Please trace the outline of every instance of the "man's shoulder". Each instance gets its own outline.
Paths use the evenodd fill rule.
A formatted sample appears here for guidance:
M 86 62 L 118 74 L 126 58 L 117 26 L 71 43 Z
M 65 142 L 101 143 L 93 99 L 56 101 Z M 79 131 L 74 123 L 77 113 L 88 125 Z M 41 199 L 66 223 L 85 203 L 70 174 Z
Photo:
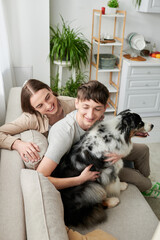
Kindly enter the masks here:
M 75 122 L 76 124 L 76 120 L 75 113 L 76 115 L 76 110 L 66 115 L 66 117 L 65 117 L 56 123 L 50 128 L 52 129 L 56 129 L 54 130 L 59 129 L 60 129 L 60 128 L 65 130 L 66 131 L 70 129 L 70 128 L 74 128 Z

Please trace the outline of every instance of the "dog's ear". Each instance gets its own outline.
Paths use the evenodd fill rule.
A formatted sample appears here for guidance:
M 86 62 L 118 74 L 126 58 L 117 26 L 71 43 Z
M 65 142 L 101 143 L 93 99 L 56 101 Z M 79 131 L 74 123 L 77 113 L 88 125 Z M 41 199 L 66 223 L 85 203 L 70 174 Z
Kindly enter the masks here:
M 118 115 L 122 115 L 122 116 L 126 114 L 131 112 L 131 110 L 130 109 L 126 109 L 126 110 L 120 112 Z

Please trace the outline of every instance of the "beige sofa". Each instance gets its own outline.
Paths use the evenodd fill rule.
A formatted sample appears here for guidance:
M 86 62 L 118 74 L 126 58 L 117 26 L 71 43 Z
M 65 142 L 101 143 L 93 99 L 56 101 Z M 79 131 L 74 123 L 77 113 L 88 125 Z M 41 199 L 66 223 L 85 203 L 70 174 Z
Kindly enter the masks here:
M 33 170 L 25 169 L 24 164 L 19 155 L 16 151 L 1 150 L 0 171 L 0 240 L 21 240 L 25 239 L 32 240 L 51 240 L 49 239 L 59 240 L 68 239 L 63 219 L 63 208 L 59 192 L 54 187 L 45 177 Z M 106 210 L 108 213 L 108 218 L 106 222 L 95 227 L 106 231 L 114 236 L 119 240 L 151 240 L 158 225 L 159 221 L 142 195 L 136 187 L 132 185 L 129 185 L 128 189 L 121 194 L 121 203 L 116 207 L 112 209 Z M 10 92 L 7 111 L 6 122 L 13 120 L 21 114 L 20 101 L 20 96 L 21 88 L 12 88 Z M 42 135 L 35 131 L 28 131 L 19 135 L 20 137 L 27 141 L 35 140 L 37 144 L 41 144 L 41 150 L 42 157 L 47 145 L 47 141 Z M 82 233 L 86 233 L 94 229 L 87 229 L 77 228 L 77 230 Z

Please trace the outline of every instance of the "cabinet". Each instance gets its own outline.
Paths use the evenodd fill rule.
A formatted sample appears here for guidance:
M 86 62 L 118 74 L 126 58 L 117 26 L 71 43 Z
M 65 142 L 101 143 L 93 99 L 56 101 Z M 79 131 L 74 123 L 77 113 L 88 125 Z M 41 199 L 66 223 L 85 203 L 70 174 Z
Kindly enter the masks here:
M 118 109 L 118 113 L 125 109 L 130 109 L 135 112 L 140 113 L 140 115 L 145 117 L 150 116 L 160 116 L 160 59 L 155 59 L 148 57 L 146 61 L 142 62 L 135 62 L 127 59 L 123 59 L 122 70 L 120 89 Z
M 156 13 L 160 13 L 160 0 L 142 0 L 141 3 L 140 7 L 136 9 L 138 10 L 136 11 L 143 12 L 147 12 Z
M 116 13 L 112 15 L 108 14 L 104 14 L 99 10 L 93 10 L 92 25 L 91 50 L 90 69 L 90 80 L 97 80 L 101 82 L 109 89 L 110 95 L 106 112 L 113 112 L 116 116 L 119 87 L 121 69 L 122 55 L 124 36 L 126 16 L 126 11 L 121 11 L 117 10 Z M 115 67 L 111 69 L 112 68 L 100 68 L 99 62 L 100 60 L 99 55 L 103 53 L 116 55 L 117 61 Z M 112 36 L 112 38 L 106 41 L 102 40 L 102 34 Z M 94 55 L 97 55 L 96 59 Z

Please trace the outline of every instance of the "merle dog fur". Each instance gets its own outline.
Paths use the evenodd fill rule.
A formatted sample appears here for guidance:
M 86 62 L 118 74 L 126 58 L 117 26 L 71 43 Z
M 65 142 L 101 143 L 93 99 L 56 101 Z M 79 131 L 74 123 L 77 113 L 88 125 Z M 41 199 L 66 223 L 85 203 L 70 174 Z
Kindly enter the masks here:
M 104 153 L 111 152 L 124 155 L 124 156 L 128 155 L 132 148 L 131 135 L 138 135 L 137 132 L 147 132 L 151 130 L 153 126 L 149 124 L 148 125 L 144 123 L 139 115 L 135 113 L 131 113 L 130 110 L 125 110 L 117 116 L 110 120 L 105 119 L 96 123 L 71 149 L 69 153 L 64 156 L 57 167 L 52 174 L 51 176 L 65 178 L 79 176 L 85 167 L 93 163 L 91 170 L 101 172 L 100 177 L 95 181 L 90 181 L 86 182 L 81 185 L 60 190 L 61 195 L 64 207 L 64 214 L 65 224 L 76 226 L 80 224 L 88 226 L 103 222 L 106 218 L 106 211 L 103 206 L 102 203 L 105 197 L 116 196 L 120 193 L 113 191 L 107 192 L 106 187 L 116 182 L 118 177 L 118 172 L 123 166 L 122 160 L 120 160 L 114 165 L 104 161 Z

